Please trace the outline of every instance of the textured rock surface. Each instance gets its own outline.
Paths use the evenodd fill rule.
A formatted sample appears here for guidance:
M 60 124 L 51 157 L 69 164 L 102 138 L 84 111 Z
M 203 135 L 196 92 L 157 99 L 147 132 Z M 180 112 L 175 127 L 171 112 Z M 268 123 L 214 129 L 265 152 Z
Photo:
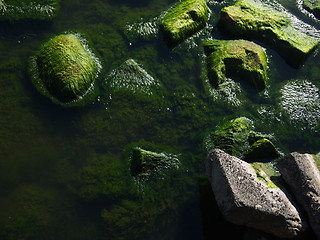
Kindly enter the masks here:
M 302 154 L 294 152 L 279 160 L 277 164 L 279 170 L 282 176 L 289 186 L 293 192 L 295 196 L 298 201 L 308 214 L 309 219 L 311 226 L 316 234 L 318 239 L 320 239 L 320 173 L 318 168 L 315 162 L 315 156 L 308 154 Z
M 38 90 L 52 99 L 53 98 L 64 103 L 75 101 L 83 97 L 91 87 L 100 70 L 100 63 L 81 40 L 78 35 L 72 34 L 65 34 L 53 38 L 43 45 L 39 52 L 31 61 L 31 72 L 34 84 Z
M 160 82 L 149 74 L 142 66 L 132 59 L 128 59 L 122 64 L 117 68 L 110 73 L 106 78 L 104 82 L 104 88 L 108 91 L 128 90 L 134 93 L 138 92 L 147 94 L 149 95 L 153 93 L 153 90 L 160 87 Z
M 204 46 L 207 57 L 206 59 L 208 72 L 208 76 L 212 84 L 216 87 L 224 81 L 227 75 L 235 76 L 243 79 L 254 86 L 257 89 L 264 89 L 267 81 L 267 58 L 264 49 L 260 46 L 252 42 L 244 40 L 211 40 L 206 42 Z
M 208 156 L 206 163 L 206 167 L 207 175 L 211 184 L 217 202 L 221 212 L 226 219 L 233 223 L 247 226 L 267 232 L 283 238 L 287 238 L 295 236 L 304 230 L 304 224 L 297 210 L 288 199 L 286 195 L 278 188 L 268 188 L 262 181 L 258 180 L 256 173 L 251 165 L 218 149 L 214 149 Z
M 320 0 L 304 0 L 303 3 L 303 7 L 307 10 L 312 13 L 318 18 L 320 18 Z
M 226 7 L 221 10 L 221 14 L 220 25 L 222 30 L 238 38 L 255 39 L 268 44 L 277 50 L 286 60 L 290 64 L 295 67 L 299 66 L 303 62 L 307 55 L 311 53 L 318 45 L 319 41 L 303 32 L 303 27 L 295 23 L 296 22 L 290 14 L 259 1 L 247 0 L 240 0 L 232 6 Z
M 241 117 L 239 118 L 233 119 L 227 122 L 222 125 L 217 127 L 216 131 L 209 134 L 206 140 L 206 143 L 208 152 L 214 148 L 218 148 L 234 156 L 241 157 L 246 150 L 249 146 L 248 139 L 250 132 L 254 127 L 252 121 L 247 118 Z
M 165 14 L 160 23 L 160 27 L 163 32 L 164 36 L 169 47 L 173 47 L 180 43 L 204 27 L 208 18 L 208 14 L 209 10 L 205 0 L 185 0 L 179 4 L 175 7 L 171 9 Z
M 47 20 L 51 19 L 56 16 L 59 8 L 58 0 L 0 0 L 0 20 L 15 20 L 28 19 Z
M 150 151 L 137 147 L 132 150 L 131 161 L 131 171 L 133 176 L 136 177 L 147 177 L 153 173 L 159 170 L 168 169 L 172 168 L 173 169 L 178 169 L 180 165 L 180 163 L 177 157 L 177 156 L 171 154 L 165 153 L 158 153 Z

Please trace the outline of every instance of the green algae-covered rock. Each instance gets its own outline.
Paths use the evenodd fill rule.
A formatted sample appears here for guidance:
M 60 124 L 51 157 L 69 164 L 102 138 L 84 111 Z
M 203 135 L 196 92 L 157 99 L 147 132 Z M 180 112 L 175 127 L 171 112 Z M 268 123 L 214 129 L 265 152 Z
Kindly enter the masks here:
M 304 8 L 315 15 L 318 18 L 320 18 L 320 0 L 304 0 L 302 5 L 303 5 Z
M 204 46 L 206 54 L 208 55 L 206 59 L 208 72 L 208 76 L 212 84 L 217 87 L 226 79 L 226 75 L 230 75 L 242 78 L 246 80 L 256 88 L 260 90 L 265 88 L 267 80 L 267 58 L 264 49 L 260 46 L 252 42 L 244 40 L 211 40 L 206 42 Z
M 210 133 L 206 140 L 207 148 L 209 152 L 214 148 L 220 149 L 234 156 L 240 157 L 248 146 L 247 140 L 250 134 L 250 131 L 254 128 L 253 123 L 249 119 L 242 117 L 233 119 L 218 127 L 216 131 Z
M 253 143 L 248 150 L 246 155 L 246 159 L 259 159 L 266 158 L 264 159 L 272 158 L 276 158 L 280 156 L 280 155 L 275 146 L 270 140 L 266 138 L 262 138 Z
M 171 9 L 165 14 L 160 23 L 160 27 L 163 32 L 166 41 L 169 47 L 173 47 L 180 43 L 204 27 L 208 18 L 208 14 L 209 10 L 205 0 L 185 0 L 179 4 L 175 7 Z
M 152 95 L 154 92 L 154 90 L 159 90 L 160 86 L 160 81 L 155 78 L 148 73 L 143 67 L 143 66 L 132 59 L 128 59 L 122 64 L 108 75 L 103 83 L 103 86 L 107 92 L 114 92 L 124 90 L 134 93 L 142 93 L 148 95 Z
M 59 6 L 58 0 L 0 0 L 0 20 L 15 20 L 28 19 L 45 20 L 49 20 L 56 16 L 57 12 L 58 12 Z
M 37 55 L 31 58 L 31 64 L 30 69 L 32 80 L 37 89 L 44 95 L 49 97 L 54 102 L 62 104 L 79 101 L 81 99 L 86 95 L 93 86 L 93 84 L 101 68 L 99 61 L 87 47 L 86 43 L 79 35 L 73 34 L 64 34 L 53 38 L 43 45 Z
M 254 131 L 254 126 L 252 121 L 247 118 L 239 117 L 240 118 L 233 119 L 217 127 L 215 131 L 209 133 L 205 140 L 206 147 L 209 153 L 213 149 L 220 149 L 229 154 L 236 157 L 250 161 L 254 160 L 271 159 L 278 157 L 280 155 L 278 151 L 274 145 L 271 136 Z
M 233 5 L 222 9 L 221 12 L 220 26 L 223 31 L 238 38 L 255 39 L 266 43 L 277 50 L 285 59 L 290 64 L 295 67 L 298 67 L 304 60 L 318 45 L 318 41 L 304 32 L 303 27 L 293 16 L 283 10 L 279 10 L 271 6 L 259 1 L 247 0 L 240 0 Z
M 132 150 L 131 161 L 131 169 L 133 176 L 138 177 L 142 177 L 151 175 L 154 172 L 158 170 L 171 168 L 175 168 L 175 169 L 179 168 L 179 159 L 174 155 L 166 153 L 158 153 L 142 149 L 143 148 L 137 147 Z

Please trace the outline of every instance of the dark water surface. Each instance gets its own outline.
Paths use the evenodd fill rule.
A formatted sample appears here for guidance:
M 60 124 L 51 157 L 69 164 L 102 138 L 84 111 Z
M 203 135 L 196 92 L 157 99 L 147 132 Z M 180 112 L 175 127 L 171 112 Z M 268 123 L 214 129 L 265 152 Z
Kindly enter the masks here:
M 50 24 L 31 21 L 11 23 L 5 21 L 0 24 L 0 240 L 39 239 L 84 239 L 213 239 L 221 234 L 241 233 L 242 229 L 224 222 L 218 212 L 205 180 L 204 161 L 207 153 L 203 141 L 205 135 L 223 121 L 242 116 L 250 118 L 258 131 L 274 135 L 278 147 L 284 154 L 294 151 L 316 153 L 320 151 L 319 131 L 320 127 L 320 58 L 318 50 L 309 57 L 303 66 L 294 70 L 273 50 L 265 46 L 269 57 L 269 83 L 266 91 L 258 92 L 243 83 L 231 80 L 229 85 L 220 91 L 207 90 L 202 42 L 211 38 L 225 38 L 215 27 L 221 8 L 233 2 L 207 1 L 212 11 L 207 28 L 172 50 L 168 49 L 157 29 L 155 22 L 164 10 L 177 1 L 171 0 L 62 0 L 59 15 Z M 82 108 L 63 108 L 54 104 L 38 93 L 32 85 L 27 73 L 28 59 L 47 39 L 67 31 L 79 32 L 87 38 L 92 49 L 102 61 L 103 69 L 99 81 L 103 82 L 105 76 L 130 57 L 143 65 L 150 74 L 161 82 L 165 90 L 161 99 L 155 100 L 135 97 L 129 94 L 108 95 L 102 90 L 93 102 Z M 169 177 L 170 181 L 152 182 L 138 193 L 133 190 L 136 186 L 128 170 L 128 146 L 143 145 L 152 144 L 179 156 L 182 166 L 179 172 Z M 292 0 L 282 0 L 283 5 L 300 19 L 314 26 L 314 35 L 319 36 L 320 25 L 318 20 L 300 10 L 298 3 Z M 150 37 L 139 38 L 130 35 L 127 30 L 131 24 L 148 23 L 145 31 L 151 31 Z

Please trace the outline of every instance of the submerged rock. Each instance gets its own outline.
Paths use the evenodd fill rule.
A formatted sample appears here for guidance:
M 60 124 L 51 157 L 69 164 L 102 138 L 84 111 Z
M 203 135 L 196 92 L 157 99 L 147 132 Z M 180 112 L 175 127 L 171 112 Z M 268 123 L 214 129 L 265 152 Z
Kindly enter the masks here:
M 304 0 L 302 5 L 303 5 L 304 8 L 315 15 L 318 18 L 320 18 L 320 0 Z
M 75 34 L 63 34 L 53 38 L 43 45 L 37 55 L 31 58 L 31 63 L 30 70 L 33 83 L 42 94 L 49 97 L 52 101 L 62 104 L 77 101 L 82 98 L 93 86 L 94 81 L 97 77 L 101 67 L 99 61 L 87 47 L 84 40 Z
M 131 44 L 134 43 L 138 43 L 142 41 L 150 41 L 157 38 L 158 36 L 159 27 L 158 18 L 154 18 L 147 21 L 143 21 L 131 23 L 126 25 L 123 30 L 124 34 Z
M 249 164 L 218 149 L 214 149 L 208 156 L 206 163 L 206 170 L 210 183 L 220 210 L 225 218 L 227 220 L 233 223 L 243 225 L 271 233 L 281 238 L 288 238 L 296 236 L 301 232 L 304 231 L 305 225 L 297 209 L 289 200 L 286 195 L 279 188 L 275 188 L 274 185 L 269 185 L 264 181 L 271 181 L 265 178 L 262 182 L 257 173 L 257 171 Z
M 207 56 L 206 60 L 209 80 L 213 86 L 218 87 L 225 79 L 227 75 L 235 76 L 243 79 L 252 84 L 255 88 L 260 90 L 265 88 L 267 80 L 267 59 L 265 51 L 262 47 L 252 42 L 244 40 L 209 40 L 204 46 Z
M 280 154 L 272 142 L 272 136 L 253 131 L 254 127 L 253 122 L 247 118 L 241 117 L 239 118 L 233 119 L 217 127 L 216 131 L 209 133 L 205 140 L 206 147 L 208 152 L 215 148 L 221 149 L 227 153 L 240 158 L 244 158 L 251 161 L 253 160 L 272 159 L 278 157 Z
M 160 21 L 160 28 L 163 32 L 166 41 L 169 47 L 173 47 L 177 45 L 201 29 L 205 26 L 208 18 L 209 9 L 208 8 L 205 0 L 184 0 L 175 7 L 169 10 Z
M 174 155 L 166 153 L 158 153 L 142 149 L 143 148 L 137 147 L 132 150 L 131 161 L 131 171 L 133 176 L 136 177 L 147 177 L 156 172 L 160 170 L 169 169 L 171 168 L 178 169 L 180 163 L 178 158 Z
M 222 30 L 238 38 L 255 39 L 268 44 L 279 52 L 285 59 L 288 63 L 297 68 L 305 59 L 318 45 L 318 40 L 310 36 L 303 31 L 302 27 L 297 24 L 294 18 L 287 12 L 278 10 L 270 5 L 258 1 L 250 0 L 240 0 L 232 6 L 226 7 L 221 10 L 221 14 L 220 25 Z
M 157 88 L 158 90 L 161 85 L 159 81 L 153 77 L 144 69 L 142 65 L 138 64 L 134 59 L 128 59 L 122 64 L 117 68 L 108 74 L 103 84 L 106 91 L 111 92 L 122 90 L 127 90 L 133 93 L 143 93 L 148 95 L 152 95 Z
M 240 118 L 233 119 L 220 126 L 218 126 L 216 130 L 208 135 L 207 140 L 206 138 L 207 150 L 210 151 L 214 148 L 219 148 L 230 154 L 238 157 L 242 156 L 243 152 L 250 146 L 247 141 L 251 131 L 254 127 L 252 121 L 247 118 L 240 117 Z
M 287 82 L 281 87 L 280 92 L 279 103 L 280 111 L 297 127 L 304 129 L 309 129 L 307 128 L 315 129 L 319 126 L 320 120 L 320 92 L 319 88 L 309 81 L 305 80 L 294 79 Z
M 308 154 L 302 154 L 294 152 L 284 157 L 277 162 L 277 166 L 282 176 L 287 183 L 294 194 L 297 200 L 308 214 L 309 220 L 312 227 L 318 239 L 320 238 L 320 173 L 316 161 L 315 156 Z
M 0 0 L 0 20 L 15 20 L 28 19 L 45 20 L 49 20 L 56 16 L 59 8 L 59 4 L 58 0 L 4 0 Z

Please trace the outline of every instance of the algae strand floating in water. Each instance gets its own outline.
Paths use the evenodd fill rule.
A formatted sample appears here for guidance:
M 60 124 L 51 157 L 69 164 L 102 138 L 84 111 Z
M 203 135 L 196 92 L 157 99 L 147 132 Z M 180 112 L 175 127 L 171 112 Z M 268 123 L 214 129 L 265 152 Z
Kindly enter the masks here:
M 59 0 L 0 0 L 0 20 L 21 20 L 25 19 L 44 20 L 49 20 L 55 17 L 59 9 Z
M 63 34 L 53 38 L 43 45 L 40 50 L 30 61 L 30 70 L 32 81 L 38 90 L 44 95 L 50 98 L 54 102 L 64 106 L 73 105 L 80 103 L 84 96 L 92 90 L 95 80 L 100 72 L 101 66 L 99 61 L 88 48 L 84 39 L 80 36 L 76 34 Z

